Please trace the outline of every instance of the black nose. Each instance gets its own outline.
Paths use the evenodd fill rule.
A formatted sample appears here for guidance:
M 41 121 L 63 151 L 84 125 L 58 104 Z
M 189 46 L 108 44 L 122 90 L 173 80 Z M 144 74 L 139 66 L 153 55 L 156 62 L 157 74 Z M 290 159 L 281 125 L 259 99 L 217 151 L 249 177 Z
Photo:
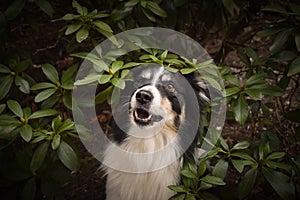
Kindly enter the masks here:
M 143 90 L 139 91 L 136 95 L 136 99 L 139 103 L 144 104 L 146 104 L 152 101 L 153 97 L 151 93 L 151 92 Z

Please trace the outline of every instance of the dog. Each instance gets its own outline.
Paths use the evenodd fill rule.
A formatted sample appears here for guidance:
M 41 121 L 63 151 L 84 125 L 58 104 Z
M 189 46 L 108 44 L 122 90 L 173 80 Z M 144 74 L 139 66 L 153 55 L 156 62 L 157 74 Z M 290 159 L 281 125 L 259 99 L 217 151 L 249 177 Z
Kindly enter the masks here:
M 180 173 L 182 162 L 184 156 L 192 156 L 198 140 L 199 133 L 198 129 L 199 123 L 199 116 L 202 110 L 210 101 L 206 83 L 198 78 L 197 73 L 188 74 L 183 76 L 179 72 L 175 73 L 165 69 L 163 66 L 150 66 L 146 67 L 140 67 L 139 70 L 132 70 L 131 81 L 126 82 L 126 88 L 118 94 L 119 102 L 117 103 L 113 112 L 114 120 L 110 137 L 111 143 L 106 149 L 104 153 L 102 168 L 105 172 L 107 180 L 106 185 L 106 200 L 166 200 L 175 194 L 168 186 L 180 183 Z

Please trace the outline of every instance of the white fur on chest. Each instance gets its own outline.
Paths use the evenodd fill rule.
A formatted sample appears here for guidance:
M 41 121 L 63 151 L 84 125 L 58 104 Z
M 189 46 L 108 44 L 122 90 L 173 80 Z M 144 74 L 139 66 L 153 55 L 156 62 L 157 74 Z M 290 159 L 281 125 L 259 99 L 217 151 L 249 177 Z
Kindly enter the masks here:
M 120 151 L 116 150 L 116 146 L 112 145 L 106 149 L 104 160 L 108 167 L 102 167 L 105 169 L 107 176 L 106 192 L 107 200 L 167 200 L 175 193 L 168 188 L 169 185 L 174 185 L 178 183 L 180 179 L 180 163 L 179 159 L 166 166 L 160 167 L 160 164 L 173 159 L 178 156 L 179 151 L 176 139 L 169 131 L 159 133 L 155 137 L 140 139 L 142 138 L 129 137 L 122 143 L 118 149 L 122 149 L 124 151 L 131 152 L 126 156 L 121 156 Z M 165 147 L 168 146 L 166 153 L 161 153 L 157 154 L 153 153 Z M 117 169 L 128 169 L 128 168 L 136 170 L 137 173 L 121 171 Z M 139 157 L 138 154 L 147 155 Z M 142 173 L 138 172 L 140 168 Z M 150 172 L 146 172 L 148 168 Z M 109 166 L 114 166 L 113 169 Z M 153 171 L 155 168 L 158 170 Z

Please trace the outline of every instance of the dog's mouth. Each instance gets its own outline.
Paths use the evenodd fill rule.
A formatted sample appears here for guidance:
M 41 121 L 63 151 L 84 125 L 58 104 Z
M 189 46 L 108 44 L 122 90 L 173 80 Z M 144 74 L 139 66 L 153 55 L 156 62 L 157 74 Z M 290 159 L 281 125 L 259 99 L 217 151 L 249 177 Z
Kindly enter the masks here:
M 148 109 L 144 108 L 136 108 L 133 113 L 134 119 L 135 122 L 140 125 L 150 125 L 154 122 L 158 122 L 162 120 L 162 116 L 158 115 L 154 115 L 150 113 Z

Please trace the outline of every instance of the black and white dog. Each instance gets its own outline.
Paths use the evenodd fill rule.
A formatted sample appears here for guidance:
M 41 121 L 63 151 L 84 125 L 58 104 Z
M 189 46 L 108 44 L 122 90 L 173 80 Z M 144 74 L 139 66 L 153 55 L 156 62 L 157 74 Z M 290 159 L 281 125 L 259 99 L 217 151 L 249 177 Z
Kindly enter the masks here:
M 186 76 L 168 71 L 163 67 L 150 66 L 143 67 L 133 73 L 133 81 L 126 84 L 126 88 L 121 94 L 121 100 L 113 112 L 117 127 L 112 130 L 111 139 L 112 143 L 108 146 L 104 154 L 103 167 L 107 175 L 106 194 L 107 200 L 166 200 L 175 194 L 167 187 L 173 185 L 180 183 L 180 171 L 183 155 L 195 148 L 195 144 L 198 135 L 199 117 L 203 105 L 209 101 L 209 98 L 205 82 L 199 80 L 195 74 L 190 74 Z

